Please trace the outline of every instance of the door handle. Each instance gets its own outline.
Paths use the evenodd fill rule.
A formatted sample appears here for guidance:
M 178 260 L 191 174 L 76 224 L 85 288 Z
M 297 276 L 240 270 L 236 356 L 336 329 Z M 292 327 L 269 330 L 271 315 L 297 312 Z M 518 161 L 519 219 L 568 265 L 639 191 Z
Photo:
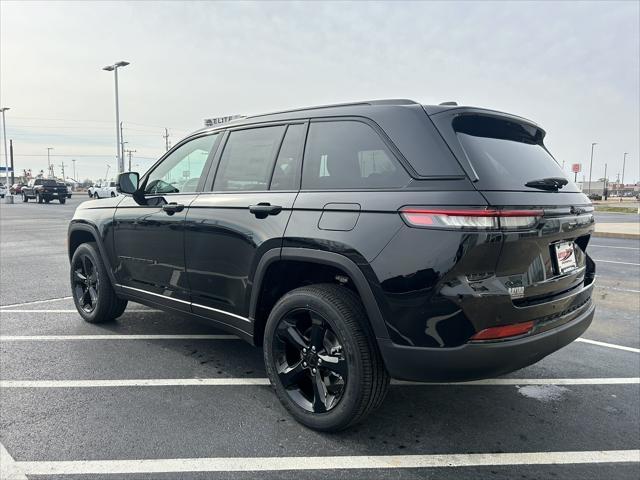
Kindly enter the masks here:
M 272 205 L 266 202 L 262 202 L 256 205 L 250 205 L 249 208 L 250 213 L 254 214 L 257 218 L 262 219 L 266 218 L 269 215 L 277 215 L 282 211 L 282 207 L 277 205 Z
M 166 212 L 167 214 L 172 215 L 177 212 L 182 212 L 180 211 L 184 210 L 184 205 L 175 203 L 176 202 L 174 202 L 162 205 L 162 210 Z

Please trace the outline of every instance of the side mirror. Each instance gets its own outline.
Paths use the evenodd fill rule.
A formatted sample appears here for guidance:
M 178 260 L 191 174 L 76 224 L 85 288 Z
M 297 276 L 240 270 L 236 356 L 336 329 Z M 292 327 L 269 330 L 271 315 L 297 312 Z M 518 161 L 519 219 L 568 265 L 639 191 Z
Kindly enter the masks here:
M 125 172 L 118 175 L 116 186 L 116 190 L 120 193 L 132 195 L 137 191 L 139 183 L 139 174 L 136 172 Z

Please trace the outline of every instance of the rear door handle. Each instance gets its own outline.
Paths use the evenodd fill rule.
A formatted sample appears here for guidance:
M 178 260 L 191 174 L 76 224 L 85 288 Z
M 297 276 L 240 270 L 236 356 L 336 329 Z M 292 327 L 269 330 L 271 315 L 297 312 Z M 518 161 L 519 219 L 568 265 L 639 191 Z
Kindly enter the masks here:
M 180 212 L 184 210 L 184 205 L 182 204 L 178 204 L 174 202 L 162 205 L 162 210 L 166 212 L 167 214 L 172 215 L 177 212 Z
M 270 215 L 275 215 L 279 214 L 282 210 L 282 206 L 275 205 L 271 205 L 270 203 L 265 202 L 261 202 L 260 204 L 254 205 L 249 206 L 249 211 L 253 214 L 258 218 L 263 219 Z

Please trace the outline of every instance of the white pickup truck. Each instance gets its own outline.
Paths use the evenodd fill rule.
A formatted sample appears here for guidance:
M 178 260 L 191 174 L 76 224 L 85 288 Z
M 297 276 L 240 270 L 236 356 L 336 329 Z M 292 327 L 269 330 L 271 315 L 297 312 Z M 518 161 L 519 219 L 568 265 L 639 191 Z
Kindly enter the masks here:
M 116 182 L 114 181 L 98 184 L 88 188 L 88 196 L 97 199 L 99 198 L 114 197 L 118 195 L 116 188 Z

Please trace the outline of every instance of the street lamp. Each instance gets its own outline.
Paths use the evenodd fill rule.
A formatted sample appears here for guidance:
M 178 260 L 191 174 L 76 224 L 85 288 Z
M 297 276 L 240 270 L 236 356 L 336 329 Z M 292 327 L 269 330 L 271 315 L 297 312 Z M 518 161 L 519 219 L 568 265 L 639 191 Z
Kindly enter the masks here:
M 8 155 L 6 137 L 6 130 L 5 111 L 9 110 L 9 107 L 1 107 L 0 111 L 2 114 L 3 133 L 4 141 L 5 165 L 5 172 L 6 176 L 5 185 L 7 189 L 7 195 L 10 195 L 9 190 L 9 176 L 8 159 Z
M 623 190 L 624 190 L 624 176 L 626 161 L 626 156 L 629 154 L 626 152 L 624 152 L 623 161 L 622 173 L 622 177 L 621 181 Z
M 588 191 L 588 195 L 592 194 L 591 193 L 591 186 L 592 172 L 593 156 L 594 150 L 594 146 L 598 144 L 596 143 L 592 143 L 591 146 L 591 152 L 590 169 L 589 174 Z
M 76 159 L 72 159 L 73 168 L 73 172 L 74 182 L 79 183 L 77 178 L 76 175 Z
M 103 70 L 108 71 L 114 71 L 115 87 L 115 101 L 116 123 L 116 146 L 118 165 L 118 172 L 120 173 L 124 171 L 124 159 L 121 150 L 119 108 L 118 85 L 118 68 L 127 66 L 130 63 L 125 61 L 121 61 L 114 64 L 103 67 Z

